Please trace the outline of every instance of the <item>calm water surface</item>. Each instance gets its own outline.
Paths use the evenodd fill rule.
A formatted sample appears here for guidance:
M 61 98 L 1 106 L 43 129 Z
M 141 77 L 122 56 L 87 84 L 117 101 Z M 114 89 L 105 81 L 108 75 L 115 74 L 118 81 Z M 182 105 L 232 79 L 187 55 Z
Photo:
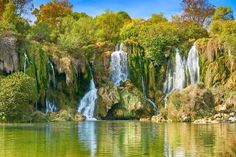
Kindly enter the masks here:
M 95 156 L 102 157 L 148 157 L 146 156 L 155 157 L 189 156 L 192 157 L 199 156 L 203 157 L 220 156 L 236 156 L 236 124 L 193 125 L 193 124 L 180 123 L 158 124 L 149 122 L 129 121 L 84 121 L 86 122 L 72 123 L 59 123 L 37 124 L 0 124 L 0 157 L 91 157 Z

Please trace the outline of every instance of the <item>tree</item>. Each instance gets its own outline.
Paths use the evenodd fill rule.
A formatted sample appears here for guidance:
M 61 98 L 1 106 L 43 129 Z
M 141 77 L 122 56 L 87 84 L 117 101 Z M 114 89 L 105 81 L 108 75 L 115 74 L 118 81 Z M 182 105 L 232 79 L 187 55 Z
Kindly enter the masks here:
M 222 6 L 218 7 L 215 11 L 214 16 L 213 14 L 212 20 L 234 20 L 233 12 L 231 8 L 229 7 L 225 7 Z
M 37 22 L 45 22 L 49 24 L 50 26 L 55 27 L 57 26 L 57 18 L 62 17 L 68 16 L 67 15 L 72 13 L 72 5 L 67 1 L 69 0 L 55 0 L 43 5 L 41 5 L 39 9 L 35 9 L 33 12 L 33 13 L 37 18 Z
M 32 112 L 33 106 L 35 102 L 37 95 L 35 83 L 35 80 L 27 75 L 21 72 L 17 72 L 5 78 L 1 79 L 0 84 L 0 121 L 14 122 L 19 121 L 21 122 L 25 120 L 24 117 L 28 117 Z
M 26 11 L 28 9 L 32 9 L 33 7 L 33 3 L 32 5 L 33 0 L 0 0 L 0 18 L 2 14 L 3 13 L 5 8 L 8 3 L 14 3 L 14 6 L 15 4 L 17 14 L 20 15 Z
M 10 2 L 6 4 L 5 7 L 4 11 L 2 15 L 2 19 L 6 22 L 11 23 L 15 23 L 16 21 L 16 15 L 17 17 L 16 13 L 16 9 L 15 5 L 11 2 Z
M 159 13 L 161 14 L 152 14 L 151 18 L 148 20 L 153 23 L 167 22 L 168 20 L 164 17 L 163 13 Z
M 90 17 L 82 17 L 78 20 L 77 21 L 74 19 L 70 17 L 65 17 L 62 23 L 62 26 L 68 26 L 64 24 L 70 24 L 69 28 L 64 27 L 66 28 L 62 29 L 64 30 L 63 34 L 60 34 L 59 39 L 59 45 L 63 48 L 67 50 L 71 50 L 71 51 L 75 50 L 79 50 L 84 49 L 91 44 L 95 43 L 95 28 L 96 28 L 94 19 Z
M 100 15 L 96 18 L 96 24 L 98 29 L 96 34 L 100 42 L 101 41 L 107 41 L 111 42 L 116 43 L 119 38 L 119 34 L 120 30 L 123 26 L 126 21 L 128 16 L 123 13 L 116 13 L 109 10 L 106 10 L 105 13 L 104 13 Z
M 207 20 L 214 14 L 215 8 L 214 6 L 210 4 L 208 0 L 182 0 L 183 10 L 182 18 L 185 20 L 193 21 L 195 22 L 203 25 L 206 20 Z

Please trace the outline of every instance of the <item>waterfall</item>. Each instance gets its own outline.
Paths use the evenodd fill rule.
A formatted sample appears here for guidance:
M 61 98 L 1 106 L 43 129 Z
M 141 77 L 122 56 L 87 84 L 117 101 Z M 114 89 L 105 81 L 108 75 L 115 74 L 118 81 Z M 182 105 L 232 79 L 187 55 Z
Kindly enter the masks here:
M 198 52 L 195 45 L 193 45 L 188 54 L 187 60 L 186 62 L 186 58 L 183 56 L 182 58 L 181 56 L 178 49 L 176 49 L 175 58 L 175 63 L 174 72 L 172 72 L 172 68 L 171 57 L 168 61 L 166 74 L 166 78 L 163 87 L 163 91 L 165 94 L 165 100 L 164 98 L 165 104 L 166 104 L 168 96 L 170 95 L 173 90 L 178 89 L 182 89 L 184 88 L 191 83 L 192 84 L 196 83 L 198 82 L 200 78 L 200 74 L 199 59 Z
M 54 88 L 56 88 L 56 83 L 55 72 L 54 67 L 51 61 L 49 59 L 48 63 L 51 69 L 52 73 L 52 80 Z M 51 81 L 50 74 L 49 75 L 49 81 Z
M 157 114 L 157 110 L 158 110 L 157 106 L 152 100 L 148 98 L 146 94 L 146 90 L 143 76 L 142 77 L 142 85 L 143 93 L 145 100 L 153 106 L 155 113 L 156 114 Z
M 200 74 L 199 59 L 198 52 L 195 45 L 190 49 L 189 55 L 188 53 L 187 64 L 187 68 L 189 72 L 191 84 L 193 84 L 197 82 L 199 82 L 200 78 Z
M 180 50 L 176 49 L 175 65 L 174 81 L 174 89 L 183 89 L 185 86 L 186 81 L 185 78 L 185 65 L 182 57 L 180 56 L 179 51 Z
M 96 101 L 98 97 L 97 92 L 97 91 L 94 81 L 91 69 L 90 70 L 92 77 L 92 79 L 90 81 L 90 88 L 89 90 L 81 100 L 78 108 L 78 112 L 82 114 L 87 117 L 85 118 L 88 120 L 96 120 L 96 118 L 94 118 L 94 112 L 96 104 Z
M 119 44 L 121 45 L 117 45 L 116 48 L 115 53 L 114 51 L 111 55 L 111 79 L 114 83 L 117 86 L 121 85 L 120 84 L 128 79 L 128 57 L 127 53 L 123 51 L 123 44 Z
M 55 112 L 57 111 L 57 106 L 56 108 L 55 102 L 50 100 L 46 97 L 46 113 Z
M 53 64 L 49 59 L 48 62 L 48 75 L 49 79 L 48 77 L 49 83 L 48 88 L 52 88 L 50 87 L 50 83 L 52 80 L 53 85 L 53 89 L 56 89 L 56 81 L 55 72 Z M 46 106 L 46 113 L 55 112 L 58 110 L 56 106 L 57 106 L 54 100 L 51 98 L 50 97 L 48 93 L 48 90 L 46 93 L 46 104 L 45 102 Z M 52 79 L 51 80 L 51 75 L 52 75 Z
M 81 100 L 78 108 L 78 112 L 79 112 L 85 116 L 89 120 L 95 120 L 94 116 L 94 112 L 96 104 L 96 99 L 98 98 L 97 94 L 97 90 L 95 86 L 94 80 L 92 80 L 94 79 L 90 80 L 90 89 Z
M 24 74 L 26 71 L 26 69 L 28 65 L 29 61 L 29 60 L 28 56 L 26 52 L 24 52 L 24 68 L 23 66 L 24 70 Z

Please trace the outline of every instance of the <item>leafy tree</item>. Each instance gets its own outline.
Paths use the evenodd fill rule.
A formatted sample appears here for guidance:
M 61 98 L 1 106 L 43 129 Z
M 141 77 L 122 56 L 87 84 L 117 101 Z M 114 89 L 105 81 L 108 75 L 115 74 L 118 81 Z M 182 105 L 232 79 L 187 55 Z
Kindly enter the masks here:
M 100 15 L 96 18 L 97 32 L 96 34 L 100 42 L 101 41 L 107 41 L 115 43 L 117 42 L 119 38 L 119 34 L 120 30 L 123 26 L 126 21 L 127 21 L 127 17 L 128 16 L 124 16 L 123 17 L 124 13 L 116 13 L 109 10 L 106 10 L 105 13 L 104 13 Z
M 214 14 L 212 18 L 214 20 L 234 20 L 233 12 L 231 8 L 229 7 L 223 7 L 221 6 L 216 9 Z
M 93 44 L 95 41 L 95 28 L 96 28 L 94 19 L 90 17 L 82 17 L 78 20 L 77 21 L 71 17 L 67 17 L 63 19 L 62 26 L 65 26 L 63 30 L 64 30 L 64 33 L 59 36 L 59 45 L 63 48 L 69 50 L 80 50 L 91 44 Z M 65 24 L 70 24 L 69 28 L 66 28 L 67 25 Z
M 30 32 L 27 37 L 29 38 L 27 39 L 38 41 L 38 42 L 51 41 L 51 38 L 52 30 L 48 23 L 42 22 L 39 23 L 33 26 L 32 27 L 30 31 Z
M 161 14 L 153 14 L 149 20 L 150 22 L 154 23 L 167 22 L 168 20 L 164 17 L 163 13 L 159 13 Z
M 17 17 L 16 12 L 16 8 L 13 2 L 10 2 L 6 4 L 5 7 L 4 11 L 2 15 L 3 20 L 9 23 L 14 23 L 16 20 L 16 15 Z
M 209 18 L 214 14 L 215 8 L 214 6 L 210 4 L 208 0 L 182 0 L 183 10 L 182 18 L 185 20 L 193 21 L 195 22 L 203 25 L 204 23 Z
M 2 14 L 3 13 L 5 8 L 8 3 L 13 3 L 15 5 L 17 14 L 20 15 L 25 12 L 28 10 L 26 9 L 32 9 L 33 7 L 33 3 L 32 5 L 33 0 L 1 0 L 0 3 L 0 18 Z
M 35 9 L 33 12 L 33 13 L 37 18 L 37 22 L 45 22 L 49 24 L 51 25 L 49 26 L 56 27 L 57 25 L 57 18 L 62 17 L 68 16 L 67 15 L 72 13 L 72 5 L 67 1 L 69 0 L 55 0 L 43 5 L 41 5 L 39 9 Z
M 35 102 L 36 98 L 36 91 L 35 80 L 30 77 L 22 72 L 18 72 L 0 80 L 0 120 L 9 122 L 22 121 L 26 120 L 25 117 L 29 116 L 32 112 L 33 106 Z

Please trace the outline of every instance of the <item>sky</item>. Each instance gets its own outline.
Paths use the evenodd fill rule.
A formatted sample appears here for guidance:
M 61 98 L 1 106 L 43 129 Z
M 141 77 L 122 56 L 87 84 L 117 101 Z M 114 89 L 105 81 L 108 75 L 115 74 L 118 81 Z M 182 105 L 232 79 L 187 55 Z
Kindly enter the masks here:
M 109 9 L 113 11 L 126 11 L 131 17 L 136 18 L 138 17 L 147 19 L 149 17 L 154 13 L 160 13 L 162 12 L 165 16 L 165 17 L 169 18 L 173 15 L 180 14 L 181 12 L 181 0 L 69 0 L 69 1 L 73 6 L 73 10 L 79 12 L 84 12 L 88 14 L 88 15 L 95 16 L 100 14 L 104 12 L 104 10 Z M 236 0 L 209 0 L 211 4 L 215 5 L 216 7 L 219 6 L 228 6 L 232 8 L 234 12 L 234 16 L 236 17 Z M 51 1 L 49 0 L 33 0 L 35 8 L 39 7 L 40 5 Z

